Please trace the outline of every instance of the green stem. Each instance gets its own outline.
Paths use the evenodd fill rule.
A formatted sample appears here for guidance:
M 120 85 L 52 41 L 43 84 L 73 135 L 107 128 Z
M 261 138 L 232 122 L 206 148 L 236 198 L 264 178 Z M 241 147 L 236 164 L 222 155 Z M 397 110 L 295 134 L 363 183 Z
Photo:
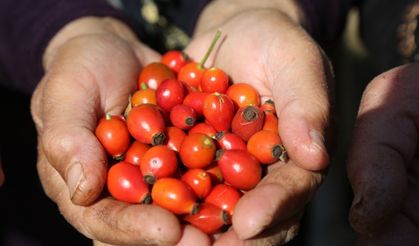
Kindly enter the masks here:
M 200 69 L 202 69 L 205 63 L 213 49 L 214 49 L 215 45 L 220 37 L 221 35 L 221 31 L 219 30 L 218 29 L 212 41 L 210 46 L 205 54 L 203 58 L 198 65 Z
M 144 82 L 143 81 L 140 85 L 142 91 L 143 90 L 148 89 L 148 85 Z

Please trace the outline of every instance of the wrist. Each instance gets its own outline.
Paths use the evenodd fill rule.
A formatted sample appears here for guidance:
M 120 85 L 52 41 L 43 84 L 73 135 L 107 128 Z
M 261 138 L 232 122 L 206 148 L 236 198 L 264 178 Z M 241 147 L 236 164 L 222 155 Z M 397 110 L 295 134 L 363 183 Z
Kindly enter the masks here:
M 100 34 L 105 34 L 114 35 L 130 43 L 139 42 L 134 32 L 125 24 L 123 22 L 111 17 L 82 17 L 70 22 L 60 29 L 50 41 L 47 46 L 43 55 L 43 65 L 45 69 L 47 69 L 52 59 L 61 46 L 71 39 L 85 35 Z
M 210 3 L 203 11 L 202 15 L 199 19 L 194 34 L 218 27 L 224 22 L 234 16 L 243 12 L 256 9 L 270 9 L 279 11 L 288 17 L 297 24 L 302 26 L 306 26 L 306 19 L 304 13 L 297 0 L 261 0 L 255 1 L 247 0 L 249 1 L 235 0 L 215 0 Z

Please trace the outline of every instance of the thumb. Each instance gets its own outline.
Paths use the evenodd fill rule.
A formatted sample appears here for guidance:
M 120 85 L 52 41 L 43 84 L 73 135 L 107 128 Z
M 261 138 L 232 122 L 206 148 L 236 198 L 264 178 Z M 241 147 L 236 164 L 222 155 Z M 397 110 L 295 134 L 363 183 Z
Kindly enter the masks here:
M 32 112 L 39 136 L 41 152 L 45 153 L 47 159 L 66 182 L 73 204 L 86 205 L 92 203 L 102 191 L 106 178 L 107 157 L 102 147 L 94 135 L 97 119 L 105 113 L 116 114 L 122 113 L 126 105 L 129 92 L 135 89 L 135 82 L 139 69 L 139 63 L 134 53 L 127 44 L 117 40 L 111 36 L 93 36 L 70 40 L 57 54 L 45 77 L 36 90 L 32 98 Z
M 286 149 L 290 157 L 295 164 L 307 170 L 318 171 L 325 169 L 329 163 L 329 156 L 325 145 L 326 131 L 329 127 L 330 107 L 330 99 L 329 90 L 332 91 L 328 86 L 332 85 L 331 67 L 324 53 L 312 43 L 308 43 L 302 42 L 301 44 L 297 43 L 289 48 L 296 50 L 290 53 L 297 53 L 304 59 L 293 59 L 283 68 L 286 72 L 274 68 L 280 67 L 278 59 L 268 58 L 268 65 L 273 73 L 267 82 L 272 90 L 272 92 L 278 114 L 279 130 L 279 134 Z M 299 54 L 301 50 L 307 51 L 310 55 Z

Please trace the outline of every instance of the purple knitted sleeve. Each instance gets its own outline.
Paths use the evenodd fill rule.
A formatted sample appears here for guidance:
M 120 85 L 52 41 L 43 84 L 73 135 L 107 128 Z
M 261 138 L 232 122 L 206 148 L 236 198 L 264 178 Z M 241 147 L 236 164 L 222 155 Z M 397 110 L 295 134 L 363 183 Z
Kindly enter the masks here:
M 2 78 L 0 80 L 3 85 L 27 94 L 31 94 L 44 73 L 42 66 L 42 55 L 49 41 L 59 29 L 69 22 L 83 16 L 110 16 L 121 19 L 133 27 L 135 31 L 140 32 L 134 21 L 106 2 L 106 0 L 41 0 L 37 1 L 31 0 L 0 0 L 0 74 Z

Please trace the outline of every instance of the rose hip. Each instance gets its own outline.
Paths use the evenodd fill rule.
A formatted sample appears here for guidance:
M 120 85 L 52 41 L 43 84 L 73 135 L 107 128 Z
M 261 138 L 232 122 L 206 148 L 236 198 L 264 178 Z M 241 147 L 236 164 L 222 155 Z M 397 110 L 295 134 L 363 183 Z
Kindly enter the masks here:
M 251 105 L 249 106 L 241 107 L 234 116 L 231 124 L 231 128 L 232 132 L 236 134 L 246 141 L 255 133 L 262 129 L 264 122 L 265 113 L 259 108 Z

